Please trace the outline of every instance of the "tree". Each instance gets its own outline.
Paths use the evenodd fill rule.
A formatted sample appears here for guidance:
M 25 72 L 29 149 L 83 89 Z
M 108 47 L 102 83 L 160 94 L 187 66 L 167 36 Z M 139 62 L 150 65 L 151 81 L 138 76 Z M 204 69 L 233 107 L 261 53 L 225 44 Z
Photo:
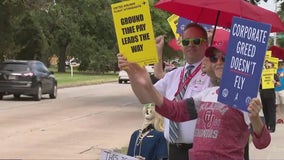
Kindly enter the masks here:
M 48 65 L 48 61 L 51 56 L 55 55 L 59 58 L 58 67 L 58 72 L 65 72 L 65 60 L 69 57 L 75 57 L 82 61 L 80 70 L 91 70 L 95 72 L 104 72 L 117 69 L 116 56 L 118 50 L 111 10 L 111 3 L 121 2 L 118 0 L 56 0 L 56 5 L 53 0 L 0 0 L 0 31 L 1 35 L 0 40 L 0 62 L 7 58 L 30 59 L 39 59 L 43 61 Z M 166 19 L 170 14 L 160 10 L 153 8 L 154 1 L 150 0 L 150 4 L 153 23 L 155 35 L 164 34 L 169 40 L 174 37 Z M 165 47 L 166 56 L 172 52 L 169 47 Z
M 67 2 L 63 1 L 57 2 L 56 5 L 51 6 L 46 13 L 42 13 L 41 16 L 42 16 L 41 23 L 45 31 L 44 33 L 47 38 L 47 39 L 49 46 L 49 55 L 51 55 L 55 54 L 58 58 L 58 72 L 65 72 L 65 62 L 66 58 L 68 55 L 68 46 L 69 48 L 72 41 L 72 35 L 76 34 L 79 30 L 78 24 L 73 20 L 75 17 L 74 13 L 73 8 L 70 8 L 69 5 L 65 6 Z
M 17 37 L 15 35 L 18 26 L 17 26 L 25 14 L 25 13 L 30 11 L 43 9 L 50 5 L 50 0 L 31 0 L 27 1 L 13 0 L 0 0 L 0 35 L 1 33 L 0 40 L 0 61 L 2 61 L 9 58 L 16 58 L 15 53 L 19 52 L 21 46 L 17 45 L 15 41 Z

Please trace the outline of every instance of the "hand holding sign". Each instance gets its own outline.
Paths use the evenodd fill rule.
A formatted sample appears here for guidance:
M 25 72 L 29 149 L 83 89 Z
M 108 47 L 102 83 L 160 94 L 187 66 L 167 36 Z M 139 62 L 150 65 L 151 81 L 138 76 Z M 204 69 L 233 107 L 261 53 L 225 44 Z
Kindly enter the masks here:
M 257 97 L 257 94 L 259 86 L 263 65 L 266 49 L 269 37 L 271 25 L 260 23 L 253 21 L 245 19 L 234 17 L 231 29 L 229 44 L 227 52 L 225 65 L 222 79 L 220 89 L 220 93 L 218 97 L 218 101 L 224 103 L 228 105 L 242 110 L 247 111 L 247 107 L 252 98 Z

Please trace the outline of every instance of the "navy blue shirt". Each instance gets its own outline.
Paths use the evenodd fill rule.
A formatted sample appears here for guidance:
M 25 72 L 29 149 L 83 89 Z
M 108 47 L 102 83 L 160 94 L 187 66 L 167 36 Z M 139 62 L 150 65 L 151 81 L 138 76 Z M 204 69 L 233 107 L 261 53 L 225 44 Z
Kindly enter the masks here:
M 139 133 L 140 135 L 141 130 L 137 130 L 132 134 L 128 148 L 128 150 L 127 155 L 135 157 L 136 156 L 141 156 L 146 158 L 146 160 L 163 160 L 168 159 L 168 154 L 167 143 L 163 133 L 154 129 L 152 129 L 147 132 L 145 132 L 145 136 L 142 136 L 142 138 L 139 138 Z

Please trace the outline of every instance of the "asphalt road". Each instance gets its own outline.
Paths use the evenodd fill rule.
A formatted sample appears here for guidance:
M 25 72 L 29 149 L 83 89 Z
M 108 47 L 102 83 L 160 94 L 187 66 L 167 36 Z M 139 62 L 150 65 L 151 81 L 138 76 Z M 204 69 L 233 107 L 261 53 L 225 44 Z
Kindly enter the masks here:
M 24 97 L 19 100 L 15 100 L 12 96 L 6 96 L 0 103 L 0 159 L 31 159 L 35 160 L 40 159 L 70 159 L 79 160 L 94 159 L 98 159 L 101 149 L 118 149 L 127 146 L 132 132 L 141 126 L 143 121 L 142 110 L 142 106 L 133 94 L 129 84 L 107 83 L 105 84 L 59 89 L 57 99 L 49 99 L 47 95 L 40 101 L 34 101 L 29 97 Z

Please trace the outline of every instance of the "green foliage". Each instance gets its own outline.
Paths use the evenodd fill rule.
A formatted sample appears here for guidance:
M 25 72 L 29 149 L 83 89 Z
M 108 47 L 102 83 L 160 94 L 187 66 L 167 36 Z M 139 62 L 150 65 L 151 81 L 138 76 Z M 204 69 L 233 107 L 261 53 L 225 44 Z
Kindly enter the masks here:
M 109 70 L 116 70 L 116 54 L 118 50 L 111 10 L 111 4 L 123 1 L 121 0 L 0 0 L 0 62 L 6 59 L 18 58 L 19 59 L 39 59 L 43 61 L 48 65 L 48 61 L 52 55 L 58 56 L 58 71 L 65 72 L 65 59 L 72 57 L 77 57 L 81 62 L 81 66 L 79 67 L 82 71 L 89 70 L 96 72 L 106 72 Z M 154 5 L 158 0 L 149 0 L 151 16 L 155 35 L 166 35 L 166 43 L 174 37 L 172 31 L 166 19 L 172 14 L 155 8 Z M 164 49 L 165 60 L 170 60 L 177 57 L 182 57 L 182 53 L 174 51 L 166 45 Z M 284 40 L 278 38 L 277 43 L 283 47 Z M 252 3 L 258 4 L 262 0 L 247 0 Z M 282 3 L 280 8 L 284 8 L 283 0 L 276 0 Z M 283 9 L 278 14 L 283 18 Z
M 38 59 L 44 61 L 47 66 L 51 56 L 56 55 L 58 58 L 58 72 L 65 72 L 65 60 L 71 57 L 78 58 L 81 62 L 79 69 L 83 71 L 89 70 L 94 72 L 103 73 L 113 70 L 117 70 L 117 62 L 116 55 L 118 50 L 111 10 L 111 4 L 122 0 L 56 0 L 56 5 L 54 0 L 0 0 L 0 61 L 13 58 L 20 59 Z M 169 40 L 174 37 L 167 20 L 170 14 L 161 10 L 152 7 L 158 1 L 149 0 L 154 31 L 156 36 L 163 34 Z M 164 51 L 166 59 L 170 59 L 183 54 L 175 52 L 166 46 Z
M 44 43 L 45 37 L 44 37 L 37 21 L 34 21 L 33 17 L 29 14 L 25 14 L 19 23 L 17 30 L 15 33 L 15 38 L 14 38 L 16 43 L 21 49 L 16 54 L 16 59 L 22 59 L 27 60 L 36 59 L 41 60 L 41 55 L 44 50 Z
M 35 10 L 42 10 L 46 8 L 51 4 L 51 0 L 29 0 L 25 1 L 21 0 L 0 0 L 0 20 L 1 18 L 0 25 L 0 61 L 4 61 L 2 60 L 7 59 L 15 58 L 16 54 L 20 52 L 21 46 L 16 43 L 17 38 L 16 33 L 20 27 L 21 28 L 20 23 L 26 14 L 33 12 Z

